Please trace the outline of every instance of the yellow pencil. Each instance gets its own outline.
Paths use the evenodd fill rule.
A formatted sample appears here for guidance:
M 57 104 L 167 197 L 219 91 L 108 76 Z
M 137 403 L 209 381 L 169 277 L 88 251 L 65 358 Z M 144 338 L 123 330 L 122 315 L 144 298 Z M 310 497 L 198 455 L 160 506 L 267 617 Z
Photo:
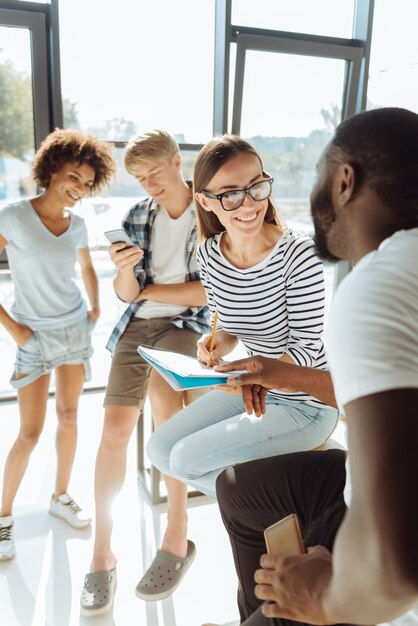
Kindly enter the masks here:
M 218 316 L 218 313 L 219 312 L 215 311 L 213 322 L 211 337 L 209 347 L 210 354 L 213 350 L 214 346 L 216 329 Z M 211 367 L 211 359 L 209 358 L 207 362 L 207 367 Z

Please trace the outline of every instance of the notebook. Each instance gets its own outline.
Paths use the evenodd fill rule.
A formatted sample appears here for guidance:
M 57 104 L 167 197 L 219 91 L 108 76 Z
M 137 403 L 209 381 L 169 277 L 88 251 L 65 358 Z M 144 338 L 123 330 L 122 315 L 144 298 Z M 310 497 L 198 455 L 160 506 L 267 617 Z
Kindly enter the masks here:
M 217 372 L 201 363 L 195 358 L 179 353 L 166 350 L 143 345 L 139 345 L 137 349 L 138 353 L 159 372 L 162 377 L 176 390 L 190 389 L 209 386 L 225 384 L 228 377 L 245 373 L 245 371 L 238 371 L 231 373 L 223 373 Z

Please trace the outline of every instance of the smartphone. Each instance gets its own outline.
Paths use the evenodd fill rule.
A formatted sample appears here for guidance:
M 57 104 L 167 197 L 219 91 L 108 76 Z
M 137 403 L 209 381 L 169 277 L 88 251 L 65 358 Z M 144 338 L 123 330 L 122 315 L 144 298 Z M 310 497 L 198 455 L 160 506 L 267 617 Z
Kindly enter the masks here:
M 126 247 L 131 247 L 135 245 L 130 238 L 124 229 L 120 228 L 114 230 L 103 232 L 110 243 L 117 243 L 122 242 L 126 243 Z
M 298 518 L 296 514 L 292 514 L 265 529 L 264 535 L 268 553 L 280 556 L 303 554 L 305 551 Z

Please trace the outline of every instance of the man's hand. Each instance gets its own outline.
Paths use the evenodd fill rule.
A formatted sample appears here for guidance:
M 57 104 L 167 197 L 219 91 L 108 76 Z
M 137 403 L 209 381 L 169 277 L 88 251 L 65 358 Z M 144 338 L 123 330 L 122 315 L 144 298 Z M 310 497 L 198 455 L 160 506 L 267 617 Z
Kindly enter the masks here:
M 228 364 L 216 366 L 216 371 L 227 373 L 239 370 L 247 370 L 248 373 L 229 378 L 227 383 L 233 385 L 240 384 L 244 385 L 249 384 L 254 384 L 259 385 L 267 389 L 279 388 L 285 391 L 294 391 L 291 384 L 295 376 L 296 370 L 299 366 L 274 359 L 261 356 L 254 356 L 234 361 Z
M 261 417 L 266 411 L 266 404 L 265 400 L 268 390 L 258 385 L 234 385 L 230 383 L 226 385 L 219 385 L 213 386 L 213 388 L 232 394 L 242 394 L 242 396 L 246 411 L 250 415 L 254 414 L 257 417 Z
M 294 556 L 277 556 L 270 554 L 262 555 L 260 562 L 262 569 L 256 571 L 254 577 L 257 584 L 255 588 L 255 595 L 260 599 L 266 601 L 261 610 L 266 617 L 273 618 L 283 618 L 313 624 L 323 625 L 336 623 L 325 612 L 323 605 L 323 599 L 327 591 L 332 572 L 332 554 L 322 546 L 317 546 L 309 549 L 307 554 Z
M 143 250 L 138 246 L 127 247 L 122 241 L 109 246 L 108 251 L 112 261 L 119 272 L 123 273 L 128 271 L 129 272 L 140 262 L 144 254 Z
M 257 417 L 261 417 L 265 414 L 266 410 L 266 404 L 265 400 L 268 392 L 268 390 L 260 385 L 256 384 L 251 385 L 242 385 L 242 395 L 247 414 L 253 414 Z
M 226 383 L 234 385 L 258 385 L 268 390 L 273 389 L 279 389 L 286 392 L 301 392 L 312 395 L 331 407 L 337 406 L 331 377 L 329 371 L 317 368 L 300 366 L 294 363 L 287 362 L 284 358 L 278 359 L 269 358 L 258 355 L 234 361 L 228 364 L 216 366 L 215 370 L 226 373 L 244 369 L 248 372 L 228 379 Z

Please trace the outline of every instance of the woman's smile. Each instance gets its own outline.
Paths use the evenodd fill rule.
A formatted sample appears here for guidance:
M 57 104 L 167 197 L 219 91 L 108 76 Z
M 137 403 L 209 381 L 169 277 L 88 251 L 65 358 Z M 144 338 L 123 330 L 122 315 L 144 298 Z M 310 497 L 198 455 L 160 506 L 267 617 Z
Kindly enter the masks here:
M 243 215 L 235 217 L 234 219 L 240 222 L 248 223 L 252 223 L 256 221 L 260 212 L 261 211 L 257 211 L 250 215 Z

